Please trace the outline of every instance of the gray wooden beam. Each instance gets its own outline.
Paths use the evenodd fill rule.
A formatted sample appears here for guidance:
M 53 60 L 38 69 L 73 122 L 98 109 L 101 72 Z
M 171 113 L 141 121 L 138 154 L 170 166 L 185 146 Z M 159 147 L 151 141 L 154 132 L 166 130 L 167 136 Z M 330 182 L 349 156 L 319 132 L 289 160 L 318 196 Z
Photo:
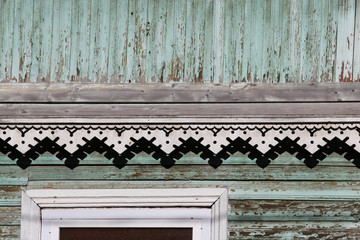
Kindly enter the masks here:
M 360 101 L 360 84 L 356 83 L 306 84 L 273 84 L 269 85 L 259 84 L 235 84 L 231 85 L 197 84 L 87 84 L 16 84 L 8 83 L 6 84 L 0 84 L 0 102 L 32 102 L 36 103 L 47 102 L 68 102 L 101 103 L 165 103 L 188 102 L 221 103 L 270 102 L 352 102 Z
M 217 119 L 244 118 L 262 118 L 266 119 L 287 118 L 291 119 L 298 118 L 334 118 L 339 117 L 360 119 L 360 102 L 348 102 L 346 103 L 262 103 L 220 103 L 216 104 L 212 103 L 204 104 L 199 103 L 195 104 L 121 104 L 42 104 L 0 104 L 0 118 L 2 122 L 17 118 L 28 119 L 36 119 L 57 118 L 61 119 L 70 118 L 84 118 L 93 119 L 97 118 L 104 119 L 137 119 L 141 118 L 145 119 L 158 118 L 213 118 Z

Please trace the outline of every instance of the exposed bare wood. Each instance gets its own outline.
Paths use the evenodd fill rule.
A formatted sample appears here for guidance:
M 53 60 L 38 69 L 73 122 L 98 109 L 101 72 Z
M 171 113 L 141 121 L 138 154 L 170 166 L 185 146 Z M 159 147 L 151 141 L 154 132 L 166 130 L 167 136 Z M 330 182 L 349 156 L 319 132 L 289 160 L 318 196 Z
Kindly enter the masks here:
M 261 84 L 249 83 L 225 85 L 205 84 L 114 84 L 57 84 L 0 84 L 0 102 L 90 102 L 99 103 L 103 102 L 114 103 L 126 103 L 137 102 L 142 103 L 155 102 L 162 103 L 185 102 L 207 102 L 211 103 L 224 102 L 319 102 L 325 101 L 330 102 L 360 101 L 360 84 L 344 83 L 338 84 L 334 83 L 304 84 Z
M 336 201 L 296 201 L 274 200 L 232 200 L 229 204 L 230 208 L 229 213 L 229 221 L 273 221 L 277 222 L 294 221 L 353 221 L 355 222 L 359 220 L 360 209 L 360 205 L 358 202 Z
M 132 188 L 137 189 L 150 188 L 229 188 L 229 199 L 236 200 L 252 199 L 265 200 L 293 200 L 322 201 L 326 200 L 347 201 L 358 201 L 360 198 L 360 183 L 351 181 L 219 181 L 206 181 L 202 180 L 198 181 L 160 181 L 149 180 L 143 181 L 126 181 L 122 180 L 116 181 L 106 181 L 98 179 L 100 181 L 29 181 L 28 189 L 50 188 L 59 189 L 63 188 L 78 189 L 89 189 L 104 188 L 108 189 L 117 188 Z
M 242 239 L 318 239 L 323 240 L 328 239 L 331 235 L 330 239 L 360 239 L 360 224 L 357 222 L 345 222 L 341 223 L 327 222 L 288 222 L 245 222 L 241 221 L 237 222 L 231 221 L 233 222 L 229 222 L 229 239 L 233 240 Z
M 31 119 L 48 119 L 52 118 L 61 119 L 66 122 L 72 122 L 72 119 L 86 118 L 88 122 L 101 122 L 101 119 L 107 119 L 111 118 L 117 123 L 123 122 L 120 119 L 133 119 L 146 118 L 148 122 L 150 118 L 179 118 L 178 122 L 182 122 L 181 118 L 190 118 L 194 119 L 209 118 L 220 118 L 224 119 L 239 118 L 267 118 L 269 122 L 274 122 L 276 118 L 291 118 L 292 123 L 294 118 L 334 118 L 338 117 L 357 118 L 360 116 L 360 103 L 350 102 L 352 103 L 277 103 L 255 104 L 250 103 L 236 104 L 135 104 L 112 104 L 94 104 L 90 105 L 78 104 L 60 104 L 56 105 L 50 104 L 0 104 L 0 112 L 1 122 L 6 122 L 10 119 L 22 118 Z M 51 123 L 51 120 L 46 121 Z
M 229 203 L 229 221 L 277 221 L 281 222 L 288 221 L 356 221 L 359 219 L 359 203 L 354 201 L 350 202 L 328 201 L 295 201 L 273 200 L 231 200 Z M 12 225 L 16 226 L 20 225 L 21 211 L 20 207 L 0 207 L 0 225 Z
M 20 221 L 21 209 L 20 207 L 0 207 L 0 226 L 2 225 L 6 225 L 8 226 L 13 225 L 17 226 L 20 225 Z
M 20 237 L 20 226 L 0 226 L 0 239 L 13 240 L 18 240 Z
M 21 204 L 21 187 L 19 186 L 0 186 L 0 206 L 20 206 Z
M 176 165 L 169 169 L 166 169 L 159 165 L 134 165 L 127 166 L 120 170 L 114 166 L 80 166 L 72 170 L 59 166 L 31 166 L 29 169 L 29 181 L 43 181 L 69 179 L 74 180 L 99 180 L 103 179 L 112 180 L 182 180 L 211 180 L 213 179 L 225 181 L 247 180 L 296 180 L 303 181 L 307 180 L 318 181 L 360 181 L 359 169 L 354 166 L 344 167 L 319 166 L 315 169 L 310 169 L 305 166 L 273 166 L 271 165 L 264 169 L 262 169 L 255 165 L 226 165 L 220 166 L 217 170 L 207 165 Z M 14 168 L 15 167 L 4 167 L 4 171 Z

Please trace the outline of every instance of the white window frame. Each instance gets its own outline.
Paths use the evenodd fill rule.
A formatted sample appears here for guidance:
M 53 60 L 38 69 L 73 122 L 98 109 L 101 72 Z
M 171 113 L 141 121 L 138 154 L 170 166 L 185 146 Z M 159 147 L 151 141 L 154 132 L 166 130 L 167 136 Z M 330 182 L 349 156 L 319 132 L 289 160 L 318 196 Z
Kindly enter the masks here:
M 102 208 L 106 207 L 121 208 L 132 207 L 145 208 L 149 207 L 154 208 L 207 208 L 211 209 L 211 227 L 210 240 L 223 240 L 227 239 L 228 194 L 228 189 L 212 188 L 187 188 L 183 189 L 41 189 L 23 190 L 22 195 L 21 226 L 21 240 L 41 240 L 42 222 L 42 211 L 46 209 L 71 208 Z
M 206 240 L 210 239 L 211 227 L 211 208 L 76 208 L 66 209 L 46 209 L 42 210 L 42 240 L 58 240 L 60 237 L 60 228 L 85 228 L 89 227 L 96 228 L 178 228 L 192 228 L 192 239 L 199 240 Z

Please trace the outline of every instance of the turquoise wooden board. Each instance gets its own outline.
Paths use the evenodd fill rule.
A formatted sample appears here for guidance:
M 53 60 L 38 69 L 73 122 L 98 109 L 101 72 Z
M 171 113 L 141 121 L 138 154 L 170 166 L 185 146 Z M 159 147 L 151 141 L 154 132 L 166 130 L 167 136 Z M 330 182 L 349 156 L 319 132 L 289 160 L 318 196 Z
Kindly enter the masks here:
M 346 82 L 359 80 L 359 18 L 360 4 L 358 0 L 305 0 L 301 1 L 279 0 L 186 0 L 182 1 L 166 0 L 108 0 L 102 1 L 66 0 L 62 1 L 22 0 L 1 0 L 0 43 L 1 48 L 0 71 L 0 82 L 49 82 L 150 83 L 161 82 L 222 83 L 245 82 L 279 83 L 306 82 Z

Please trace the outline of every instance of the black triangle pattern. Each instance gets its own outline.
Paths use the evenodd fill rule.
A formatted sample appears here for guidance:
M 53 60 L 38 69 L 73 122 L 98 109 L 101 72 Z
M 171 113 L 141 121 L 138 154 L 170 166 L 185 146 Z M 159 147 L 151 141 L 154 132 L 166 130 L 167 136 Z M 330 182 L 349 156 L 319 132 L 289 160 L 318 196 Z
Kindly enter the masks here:
M 12 146 L 8 143 L 10 138 L 4 140 L 0 138 L 0 151 L 16 162 L 22 169 L 26 169 L 34 161 L 41 155 L 47 152 L 51 153 L 64 162 L 67 167 L 73 169 L 79 165 L 80 160 L 85 159 L 87 155 L 96 152 L 103 154 L 107 159 L 112 160 L 114 165 L 120 168 L 124 167 L 135 155 L 144 152 L 159 160 L 162 166 L 166 168 L 170 168 L 180 159 L 186 154 L 190 152 L 197 154 L 203 159 L 208 161 L 208 164 L 215 168 L 219 167 L 224 161 L 237 152 L 248 155 L 250 159 L 254 160 L 259 167 L 265 168 L 280 155 L 286 152 L 296 156 L 299 160 L 303 160 L 304 164 L 309 168 L 313 168 L 328 155 L 335 153 L 342 155 L 346 159 L 353 162 L 352 163 L 360 169 L 360 153 L 354 149 L 355 145 L 349 146 L 346 142 L 349 138 L 342 140 L 336 137 L 330 140 L 323 138 L 326 144 L 322 146 L 318 146 L 319 148 L 314 154 L 306 150 L 305 145 L 298 145 L 299 138 L 293 140 L 288 137 L 281 139 L 275 138 L 278 143 L 265 153 L 263 153 L 257 149 L 257 145 L 250 145 L 251 138 L 245 139 L 238 137 L 233 140 L 227 137 L 228 145 L 221 145 L 222 150 L 216 154 L 209 149 L 210 145 L 202 145 L 203 137 L 198 140 L 191 137 L 185 140 L 180 138 L 181 144 L 177 146 L 174 144 L 174 149 L 169 155 L 161 149 L 161 145 L 154 145 L 155 138 L 149 140 L 143 137 L 138 139 L 131 138 L 134 144 L 127 146 L 125 151 L 120 153 L 114 150 L 114 145 L 108 146 L 105 142 L 107 138 L 100 139 L 95 137 L 89 140 L 84 137 L 85 145 L 77 145 L 78 149 L 72 154 L 65 149 L 65 145 L 61 146 L 56 142 L 60 139 L 58 137 L 53 140 L 47 137 L 41 140 L 34 138 L 38 143 L 31 147 L 26 153 L 22 153 L 17 149 L 17 145 Z

